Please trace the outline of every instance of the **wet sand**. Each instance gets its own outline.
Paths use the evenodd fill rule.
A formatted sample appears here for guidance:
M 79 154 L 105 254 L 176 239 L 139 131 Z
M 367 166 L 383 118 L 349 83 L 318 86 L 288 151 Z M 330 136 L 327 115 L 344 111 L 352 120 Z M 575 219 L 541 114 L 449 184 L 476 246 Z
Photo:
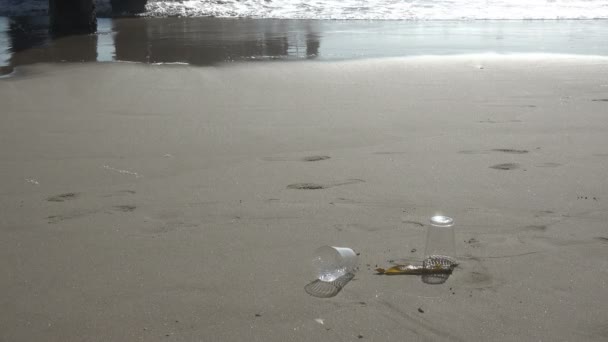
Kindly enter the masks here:
M 98 34 L 63 37 L 53 37 L 48 33 L 49 17 L 0 17 L 0 75 L 11 71 L 13 67 L 38 63 L 63 62 L 98 62 L 121 61 L 148 63 L 182 63 L 203 66 L 234 62 L 279 60 L 284 61 L 318 60 L 327 61 L 429 55 L 541 53 L 608 56 L 608 45 L 604 43 L 608 32 L 606 20 L 514 21 L 385 21 L 237 19 L 200 18 L 98 18 Z
M 169 341 L 448 340 L 453 341 L 530 340 L 605 340 L 608 336 L 606 321 L 608 236 L 608 185 L 605 172 L 608 167 L 608 60 L 599 58 L 470 56 L 334 62 L 261 63 L 200 67 L 178 65 L 106 64 L 43 64 L 20 67 L 12 77 L 0 79 L 0 252 L 2 307 L 0 311 L 0 339 L 8 341 Z M 376 276 L 372 269 L 398 261 L 421 261 L 428 218 L 439 212 L 455 217 L 458 267 L 444 285 L 428 286 L 415 276 Z M 361 270 L 336 298 L 313 298 L 302 289 L 313 278 L 308 264 L 313 250 L 324 244 L 353 247 L 360 254 Z

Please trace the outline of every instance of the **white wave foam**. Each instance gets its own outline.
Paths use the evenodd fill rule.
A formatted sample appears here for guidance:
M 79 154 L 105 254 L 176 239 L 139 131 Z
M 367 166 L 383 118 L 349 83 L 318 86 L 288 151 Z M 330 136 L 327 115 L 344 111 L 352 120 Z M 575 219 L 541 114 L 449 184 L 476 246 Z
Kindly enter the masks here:
M 482 19 L 608 19 L 608 0 L 148 0 L 144 16 L 202 16 L 301 19 L 335 19 L 442 20 Z M 0 0 L 0 16 L 31 15 L 45 15 L 48 10 L 48 0 Z M 98 15 L 108 15 L 111 9 L 110 0 L 97 0 Z
M 608 0 L 342 0 L 180 0 L 176 1 L 160 0 L 148 0 L 146 16 L 204 16 L 227 17 L 277 18 L 286 19 L 378 19 L 441 20 L 484 19 L 597 19 L 608 18 Z

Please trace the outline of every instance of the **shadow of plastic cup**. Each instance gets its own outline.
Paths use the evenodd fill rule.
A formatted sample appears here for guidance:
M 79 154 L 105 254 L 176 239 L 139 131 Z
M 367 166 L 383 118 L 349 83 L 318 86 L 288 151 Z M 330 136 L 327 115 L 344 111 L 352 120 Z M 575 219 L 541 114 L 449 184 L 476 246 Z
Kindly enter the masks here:
M 423 262 L 423 267 L 430 270 L 435 270 L 438 272 L 425 274 L 421 277 L 423 282 L 427 284 L 442 284 L 446 282 L 450 275 L 452 270 L 457 264 L 456 260 L 452 257 L 455 252 L 455 235 L 453 226 L 454 224 L 453 219 L 446 216 L 439 215 L 431 217 L 431 224 L 427 230 L 427 234 L 425 250 L 425 259 Z
M 348 273 L 340 277 L 335 280 L 330 282 L 326 282 L 319 279 L 313 281 L 305 286 L 304 288 L 307 293 L 312 296 L 322 298 L 330 298 L 336 296 L 344 287 L 348 282 L 354 278 L 354 273 Z
M 305 286 L 305 291 L 312 296 L 323 298 L 328 298 L 337 295 L 348 282 L 354 278 L 354 274 L 357 269 L 357 255 L 352 249 L 344 247 L 323 246 L 316 250 L 312 261 L 315 274 L 318 278 Z

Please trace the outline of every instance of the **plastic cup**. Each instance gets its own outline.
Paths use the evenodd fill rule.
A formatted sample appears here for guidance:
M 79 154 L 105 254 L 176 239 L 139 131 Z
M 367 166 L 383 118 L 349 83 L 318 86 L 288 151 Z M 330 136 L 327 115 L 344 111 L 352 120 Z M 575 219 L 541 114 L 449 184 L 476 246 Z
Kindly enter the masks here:
M 453 225 L 454 223 L 452 218 L 441 215 L 431 217 L 431 225 L 428 227 L 427 232 L 425 252 L 425 259 L 431 257 L 446 257 L 453 258 L 455 251 L 455 235 Z
M 358 259 L 356 253 L 351 249 L 346 247 L 322 246 L 315 251 L 312 263 L 314 270 L 317 279 L 308 284 L 304 287 L 305 291 L 312 296 L 322 298 L 328 298 L 336 296 L 354 277 L 354 273 L 357 271 Z
M 453 226 L 454 222 L 452 218 L 441 215 L 431 217 L 431 224 L 427 230 L 427 235 L 425 251 L 425 259 L 423 262 L 423 267 L 428 269 L 446 271 L 450 273 L 433 273 L 422 275 L 422 281 L 427 284 L 444 284 L 450 276 L 451 271 L 457 263 L 453 256 L 455 255 L 455 234 Z
M 357 267 L 357 255 L 352 249 L 345 247 L 323 246 L 315 251 L 312 263 L 317 279 L 318 279 L 324 282 L 332 282 L 339 278 L 349 274 L 355 274 Z

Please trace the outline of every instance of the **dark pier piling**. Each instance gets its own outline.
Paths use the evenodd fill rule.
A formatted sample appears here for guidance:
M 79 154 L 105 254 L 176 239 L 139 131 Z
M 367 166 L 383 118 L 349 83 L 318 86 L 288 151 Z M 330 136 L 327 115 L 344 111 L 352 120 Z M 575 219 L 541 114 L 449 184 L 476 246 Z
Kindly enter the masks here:
M 52 33 L 57 35 L 74 34 L 84 34 L 96 32 L 97 28 L 96 8 L 95 0 L 49 0 L 50 28 Z
M 115 15 L 132 15 L 144 12 L 147 0 L 111 0 L 112 12 Z

